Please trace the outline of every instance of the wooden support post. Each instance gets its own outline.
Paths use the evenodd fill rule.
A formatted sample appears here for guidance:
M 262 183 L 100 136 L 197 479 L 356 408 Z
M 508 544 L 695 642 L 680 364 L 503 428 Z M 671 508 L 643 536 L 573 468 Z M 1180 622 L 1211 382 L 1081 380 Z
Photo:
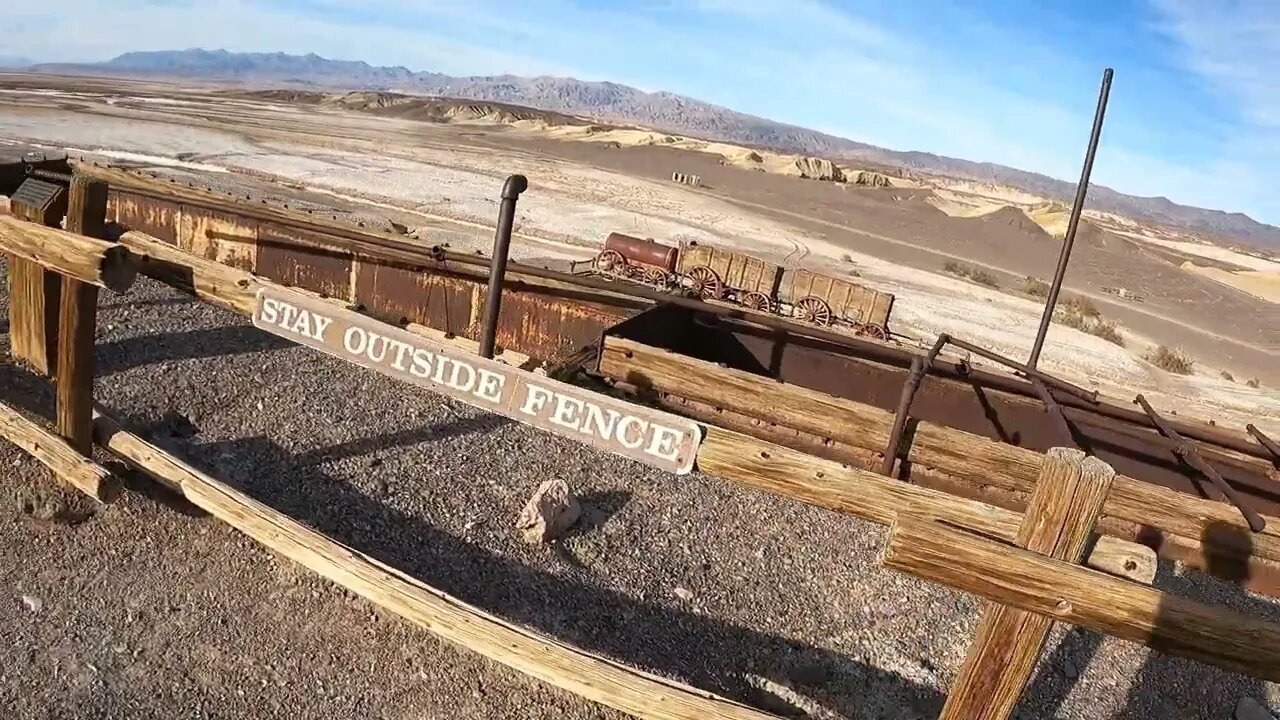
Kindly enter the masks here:
M 118 485 L 106 470 L 84 456 L 61 438 L 43 427 L 40 423 L 29 419 L 7 404 L 0 402 L 0 436 L 9 441 L 32 456 L 48 468 L 63 482 L 102 502 L 110 502 L 119 490 Z
M 99 414 L 94 419 L 95 441 L 134 467 L 182 495 L 193 504 L 266 547 L 294 561 L 341 586 L 439 636 L 535 678 L 636 717 L 657 720 L 779 720 L 775 716 L 692 687 L 640 671 L 522 628 L 474 607 L 336 541 L 202 473 L 173 456 L 124 430 L 110 418 Z
M 1280 625 L 1252 615 L 1188 599 L 1060 561 L 936 521 L 904 517 L 892 528 L 884 561 L 886 566 L 999 603 L 1147 646 L 1169 655 L 1193 659 L 1231 672 L 1280 683 Z
M 98 290 L 96 286 L 69 276 L 62 277 L 60 318 L 58 327 L 57 398 L 57 430 L 69 443 L 83 454 L 88 455 L 92 449 L 92 395 L 94 346 Z M 105 233 L 108 185 L 102 181 L 78 175 L 71 182 L 67 221 L 67 231 L 103 240 Z
M 14 359 L 28 364 L 32 371 L 41 375 L 51 375 L 56 368 L 56 350 L 59 304 L 60 279 L 57 274 L 46 270 L 31 260 L 11 254 L 8 258 L 10 294 L 9 318 L 10 322 L 11 353 Z
M 940 720 L 1003 720 L 1010 717 L 1034 669 L 1052 624 L 1051 618 L 992 603 L 985 610 L 964 665 L 948 696 Z M 1110 466 L 1077 450 L 1065 448 L 1051 448 L 1046 455 L 1037 483 L 1015 541 L 1016 545 L 1051 558 L 1075 564 L 1083 558 L 1086 546 L 1116 473 Z

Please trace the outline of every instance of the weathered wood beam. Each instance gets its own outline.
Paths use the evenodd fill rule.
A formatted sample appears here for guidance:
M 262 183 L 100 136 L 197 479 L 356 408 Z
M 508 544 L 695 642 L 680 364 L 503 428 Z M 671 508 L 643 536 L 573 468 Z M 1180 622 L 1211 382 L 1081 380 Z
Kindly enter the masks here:
M 921 487 L 761 441 L 738 433 L 710 426 L 698 456 L 698 469 L 705 473 L 779 495 L 881 524 L 891 524 L 904 515 L 935 518 L 988 535 L 1008 540 L 1015 540 L 1022 522 L 1021 514 L 976 501 Z M 1156 559 L 1153 550 L 1133 542 L 1102 536 L 1085 559 L 1088 565 L 1101 571 L 1140 582 L 1151 583 L 1156 571 Z
M 599 367 L 604 375 L 641 387 L 674 394 L 717 407 L 729 408 L 774 423 L 859 448 L 882 451 L 892 425 L 892 413 L 873 406 L 844 399 L 616 337 L 606 337 Z M 1280 594 L 1280 521 L 1270 522 L 1264 532 L 1252 534 L 1237 510 L 1230 505 L 1182 493 L 1119 474 L 1114 480 L 1098 526 L 1105 534 L 1136 540 L 1154 528 L 1166 536 L 1160 554 L 1273 594 Z M 934 423 L 917 422 L 906 455 L 912 463 L 944 473 L 971 497 L 981 496 L 988 487 L 1028 495 L 1033 489 L 1043 454 Z M 1246 532 L 1238 537 L 1221 532 L 1228 527 Z
M 1011 716 L 1034 670 L 1052 625 L 1050 618 L 1003 605 L 989 604 L 984 610 L 969 653 L 946 701 L 940 720 L 1004 720 Z M 1080 562 L 1115 473 L 1110 466 L 1075 449 L 1051 448 L 1046 454 L 1038 480 L 1014 544 L 1032 552 L 1073 564 Z
M 92 449 L 92 406 L 94 349 L 98 287 L 65 275 L 61 280 L 60 317 L 57 342 L 56 425 L 59 434 L 84 455 L 89 455 Z M 76 175 L 71 183 L 66 225 L 68 231 L 98 239 L 104 237 L 108 186 L 104 182 Z
M 49 270 L 119 293 L 126 292 L 134 280 L 137 271 L 128 250 L 123 246 L 24 221 L 0 214 L 0 250 L 35 263 Z
M 36 421 L 29 419 L 7 404 L 0 401 L 0 435 L 42 463 L 60 480 L 100 502 L 109 502 L 119 493 L 118 483 L 108 471 L 83 455 L 75 448 Z
M 469 605 L 338 542 L 224 484 L 125 430 L 109 417 L 95 413 L 95 437 L 98 443 L 132 466 L 185 497 L 191 503 L 268 548 L 445 639 L 547 683 L 637 717 L 658 720 L 763 720 L 775 716 L 673 681 L 651 675 L 538 634 Z
M 1041 555 L 935 521 L 903 517 L 892 528 L 884 558 L 885 566 L 1002 604 L 1145 645 L 1166 654 L 1188 658 L 1237 673 L 1274 682 L 1280 681 L 1280 625 L 1241 613 L 1173 595 Z
M 61 277 L 56 273 L 50 272 L 29 259 L 9 254 L 9 318 L 10 352 L 13 358 L 27 364 L 33 372 L 46 377 L 56 371 L 56 355 Z

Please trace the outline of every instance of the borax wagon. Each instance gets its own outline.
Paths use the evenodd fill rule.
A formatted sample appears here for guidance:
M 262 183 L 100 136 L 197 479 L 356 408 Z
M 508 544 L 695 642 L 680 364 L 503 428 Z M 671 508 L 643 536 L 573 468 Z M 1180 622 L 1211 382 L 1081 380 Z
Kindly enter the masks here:
M 679 247 L 618 233 L 611 233 L 593 263 L 594 272 L 670 290 L 685 290 L 702 299 L 728 301 L 759 311 L 791 316 L 819 326 L 850 325 L 858 334 L 883 339 L 889 337 L 888 320 L 895 296 L 848 281 L 820 274 L 801 268 L 787 268 L 747 255 L 693 242 L 681 242 Z

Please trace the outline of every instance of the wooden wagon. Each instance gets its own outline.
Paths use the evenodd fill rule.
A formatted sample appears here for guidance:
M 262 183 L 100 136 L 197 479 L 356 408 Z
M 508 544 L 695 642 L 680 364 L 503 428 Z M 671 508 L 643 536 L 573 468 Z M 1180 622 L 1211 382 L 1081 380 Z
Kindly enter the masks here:
M 853 325 L 859 333 L 883 339 L 888 337 L 888 321 L 895 295 L 875 290 L 846 280 L 815 273 L 805 269 L 792 269 L 785 273 L 776 297 L 779 303 L 791 306 L 793 315 L 802 320 L 824 326 L 839 322 Z
M 697 243 L 682 243 L 677 262 L 677 273 L 683 278 L 686 285 L 693 293 L 703 298 L 729 300 L 757 310 L 768 311 L 775 309 L 775 297 L 783 275 L 782 267 L 751 256 Z

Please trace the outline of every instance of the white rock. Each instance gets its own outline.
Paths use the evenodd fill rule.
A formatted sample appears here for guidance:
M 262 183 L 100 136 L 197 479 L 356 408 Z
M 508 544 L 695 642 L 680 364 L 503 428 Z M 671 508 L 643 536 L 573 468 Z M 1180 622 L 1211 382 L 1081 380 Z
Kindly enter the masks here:
M 21 598 L 22 603 L 33 613 L 40 613 L 43 608 L 43 601 L 37 597 L 29 595 L 23 595 Z
M 1245 696 L 1240 699 L 1236 707 L 1234 715 L 1234 720 L 1276 720 L 1274 716 L 1263 706 L 1258 701 L 1251 697 Z
M 678 598 L 686 602 L 691 602 L 694 596 L 691 591 L 682 587 L 677 587 L 672 591 Z
M 542 483 L 522 510 L 517 520 L 516 527 L 526 542 L 535 544 L 549 541 L 561 535 L 576 522 L 581 513 L 580 505 L 570 492 L 566 483 L 561 480 L 550 480 Z

